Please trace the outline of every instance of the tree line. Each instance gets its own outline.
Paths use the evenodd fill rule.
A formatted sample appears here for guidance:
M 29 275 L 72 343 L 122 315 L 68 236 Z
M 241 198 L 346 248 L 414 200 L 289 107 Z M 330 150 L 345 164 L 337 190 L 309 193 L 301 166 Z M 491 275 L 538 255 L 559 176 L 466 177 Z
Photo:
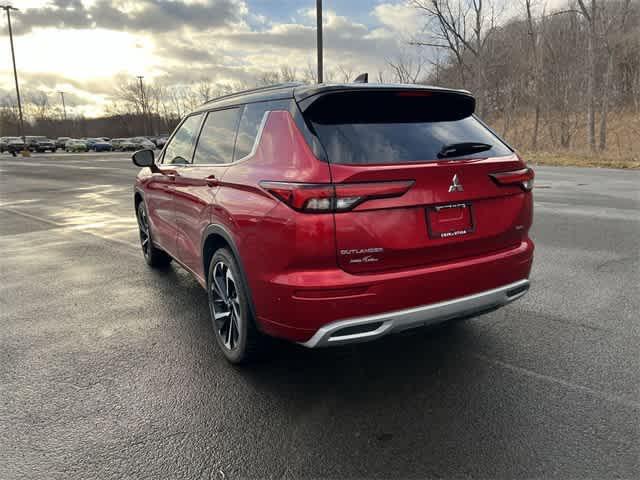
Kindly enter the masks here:
M 442 57 L 436 56 L 426 80 L 436 84 L 459 86 L 473 91 L 478 100 L 480 114 L 507 136 L 519 123 L 514 120 L 526 118 L 527 132 L 518 132 L 519 142 L 532 149 L 538 148 L 543 127 L 547 129 L 546 138 L 556 147 L 568 148 L 583 141 L 590 151 L 603 150 L 607 147 L 607 125 L 611 112 L 640 115 L 640 8 L 637 0 L 575 0 L 556 10 L 546 11 L 542 2 L 523 0 L 516 2 L 521 14 L 505 23 L 498 22 L 500 11 L 497 4 L 489 0 L 412 0 L 412 4 L 426 19 L 424 34 L 412 40 L 412 44 L 442 52 Z M 575 139 L 578 131 L 586 131 L 586 138 Z

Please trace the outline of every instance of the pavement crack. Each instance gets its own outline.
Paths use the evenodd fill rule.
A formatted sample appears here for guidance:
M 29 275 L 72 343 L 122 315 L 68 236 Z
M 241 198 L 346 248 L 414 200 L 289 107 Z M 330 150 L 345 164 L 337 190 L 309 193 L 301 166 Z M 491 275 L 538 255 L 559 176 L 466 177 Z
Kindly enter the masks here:
M 640 402 L 618 395 L 607 392 L 600 391 L 559 378 L 543 374 L 496 359 L 480 353 L 471 353 L 471 356 L 483 361 L 503 368 L 519 374 L 534 378 L 549 383 L 553 383 L 573 390 L 580 391 L 616 404 L 637 410 L 640 410 Z

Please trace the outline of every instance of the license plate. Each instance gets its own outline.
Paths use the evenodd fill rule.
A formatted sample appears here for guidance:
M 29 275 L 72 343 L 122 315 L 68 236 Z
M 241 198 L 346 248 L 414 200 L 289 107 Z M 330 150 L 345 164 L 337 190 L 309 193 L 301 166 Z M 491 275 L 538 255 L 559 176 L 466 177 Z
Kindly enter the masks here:
M 426 217 L 429 236 L 432 238 L 448 238 L 466 235 L 473 232 L 475 228 L 471 203 L 459 203 L 429 207 L 426 210 Z

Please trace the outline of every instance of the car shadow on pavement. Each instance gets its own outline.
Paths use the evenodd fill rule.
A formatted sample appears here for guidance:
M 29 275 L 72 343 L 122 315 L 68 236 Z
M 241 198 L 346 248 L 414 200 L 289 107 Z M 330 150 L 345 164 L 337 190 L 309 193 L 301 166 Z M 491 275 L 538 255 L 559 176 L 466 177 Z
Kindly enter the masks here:
M 242 373 L 256 388 L 276 392 L 285 388 L 293 388 L 297 394 L 305 393 L 315 399 L 326 394 L 356 398 L 364 393 L 368 398 L 388 394 L 389 390 L 401 391 L 419 384 L 423 385 L 439 378 L 444 370 L 459 362 L 461 353 L 470 340 L 470 329 L 461 322 L 434 327 L 423 327 L 388 336 L 371 342 L 313 350 L 284 341 L 273 340 L 261 363 L 242 367 Z
M 392 379 L 396 382 L 414 381 L 417 375 L 423 383 L 431 374 L 437 376 L 442 368 L 455 362 L 473 340 L 473 325 L 460 321 L 429 327 L 420 327 L 384 337 L 374 341 L 350 345 L 317 349 L 309 349 L 294 343 L 274 338 L 267 338 L 265 351 L 257 360 L 248 365 L 236 366 L 227 363 L 215 342 L 207 304 L 206 294 L 199 284 L 180 269 L 171 266 L 157 273 L 159 280 L 168 284 L 175 298 L 177 291 L 182 299 L 177 302 L 187 304 L 194 312 L 196 323 L 183 332 L 195 329 L 193 335 L 209 344 L 202 355 L 211 359 L 212 367 L 229 369 L 241 375 L 259 389 L 279 389 L 295 384 L 297 388 L 306 384 L 311 390 L 316 385 L 345 383 L 367 389 L 367 381 L 375 382 L 377 378 Z

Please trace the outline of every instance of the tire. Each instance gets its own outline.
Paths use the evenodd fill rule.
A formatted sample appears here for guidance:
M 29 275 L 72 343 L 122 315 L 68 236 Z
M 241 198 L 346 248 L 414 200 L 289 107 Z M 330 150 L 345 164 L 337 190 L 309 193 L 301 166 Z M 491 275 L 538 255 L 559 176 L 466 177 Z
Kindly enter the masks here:
M 207 280 L 207 288 L 211 319 L 217 344 L 229 362 L 235 364 L 246 364 L 257 359 L 264 351 L 266 338 L 258 331 L 249 301 L 249 292 L 234 256 L 228 249 L 223 248 L 216 251 L 209 265 Z
M 153 268 L 163 268 L 169 265 L 172 259 L 168 254 L 154 245 L 152 238 L 146 209 L 143 201 L 140 201 L 137 207 L 136 217 L 138 221 L 140 241 L 143 255 L 147 264 Z

